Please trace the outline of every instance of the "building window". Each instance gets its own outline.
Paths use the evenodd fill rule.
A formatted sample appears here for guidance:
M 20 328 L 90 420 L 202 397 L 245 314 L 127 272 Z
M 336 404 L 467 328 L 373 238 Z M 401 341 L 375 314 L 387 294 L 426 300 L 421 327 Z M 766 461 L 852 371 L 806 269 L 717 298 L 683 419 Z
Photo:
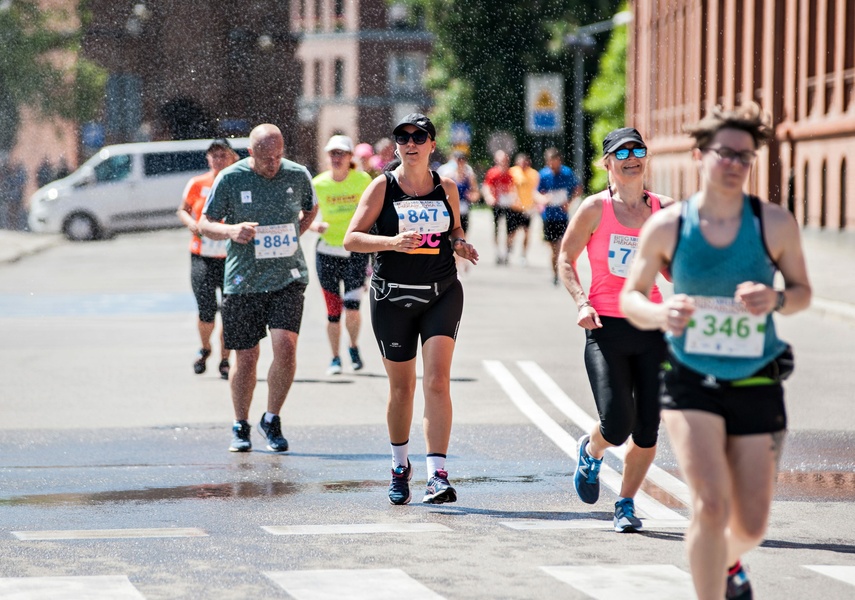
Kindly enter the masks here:
M 847 168 L 846 159 L 843 159 L 841 166 L 840 183 L 840 199 L 839 222 L 839 229 L 844 230 L 847 226 L 847 215 L 846 211 L 847 197 Z
M 408 53 L 389 56 L 389 90 L 392 94 L 399 93 L 413 93 L 422 91 L 422 81 L 425 68 L 425 56 L 420 53 Z
M 809 222 L 809 203 L 808 199 L 809 189 L 809 163 L 805 161 L 804 167 L 803 190 L 802 213 L 802 225 L 807 226 Z
M 116 73 L 109 76 L 106 88 L 105 116 L 107 133 L 111 140 L 131 140 L 140 127 L 142 111 L 142 88 L 141 79 L 136 75 Z
M 824 229 L 826 227 L 827 215 L 827 186 L 828 174 L 827 161 L 823 160 L 822 165 L 821 191 L 820 196 L 819 226 Z
M 335 59 L 334 66 L 334 93 L 335 97 L 342 97 L 344 94 L 344 87 L 345 65 L 343 59 Z
M 323 1 L 324 0 L 315 0 L 315 13 L 314 17 L 315 21 L 315 30 L 319 32 L 322 28 Z
M 314 79 L 314 93 L 315 97 L 323 97 L 323 81 L 322 77 L 323 65 L 321 61 L 314 61 L 314 71 L 313 75 Z

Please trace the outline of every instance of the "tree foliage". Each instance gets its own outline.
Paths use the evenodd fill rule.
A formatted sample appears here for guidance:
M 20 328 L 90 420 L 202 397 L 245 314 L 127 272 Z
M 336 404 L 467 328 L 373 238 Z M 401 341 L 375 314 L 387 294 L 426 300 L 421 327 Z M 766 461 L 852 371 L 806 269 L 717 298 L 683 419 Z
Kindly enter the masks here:
M 588 183 L 588 192 L 592 193 L 602 190 L 607 186 L 608 181 L 607 172 L 598 166 L 602 149 L 602 141 L 609 132 L 625 125 L 626 73 L 626 57 L 628 41 L 627 26 L 620 26 L 613 30 L 605 51 L 600 59 L 599 71 L 590 86 L 583 105 L 586 112 L 593 116 L 593 121 L 590 133 L 590 140 L 594 158 L 591 165 L 593 174 Z M 623 10 L 629 9 L 624 3 Z
M 493 131 L 506 130 L 515 136 L 521 149 L 531 151 L 538 148 L 537 141 L 525 133 L 525 78 L 528 73 L 562 73 L 565 77 L 565 136 L 541 141 L 563 147 L 570 141 L 570 93 L 572 82 L 572 59 L 561 42 L 563 35 L 577 26 L 611 18 L 620 0 L 436 0 L 405 0 L 425 22 L 426 28 L 435 35 L 435 47 L 429 63 L 427 85 L 436 101 L 432 113 L 438 127 L 440 147 L 449 147 L 449 127 L 454 120 L 468 122 L 473 130 L 472 150 L 474 159 L 487 160 L 486 141 Z M 596 61 L 589 60 L 590 76 Z
M 0 4 L 0 106 L 0 151 L 8 151 L 14 146 L 20 121 L 20 111 L 23 106 L 33 107 L 46 116 L 56 116 L 81 121 L 91 119 L 102 101 L 106 74 L 101 68 L 79 57 L 72 61 L 62 59 L 61 51 L 76 53 L 80 48 L 80 29 L 69 29 L 70 15 L 55 11 L 42 11 L 37 2 L 30 0 L 3 0 Z

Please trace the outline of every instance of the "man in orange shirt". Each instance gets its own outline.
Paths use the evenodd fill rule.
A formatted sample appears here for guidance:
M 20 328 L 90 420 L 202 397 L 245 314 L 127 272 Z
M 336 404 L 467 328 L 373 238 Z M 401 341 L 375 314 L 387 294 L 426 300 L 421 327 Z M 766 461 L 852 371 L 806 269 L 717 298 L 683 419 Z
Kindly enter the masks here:
M 225 241 L 218 241 L 202 236 L 198 226 L 198 222 L 216 177 L 221 170 L 237 161 L 238 157 L 226 139 L 217 139 L 211 143 L 206 153 L 206 157 L 210 170 L 204 174 L 192 178 L 185 187 L 182 203 L 177 213 L 182 222 L 193 234 L 190 242 L 191 262 L 191 284 L 198 308 L 198 329 L 201 341 L 201 347 L 193 366 L 195 374 L 203 374 L 206 370 L 206 362 L 211 353 L 211 338 L 215 325 L 215 318 L 218 307 L 216 289 L 223 287 L 226 248 Z M 219 369 L 221 378 L 227 380 L 229 375 L 229 351 L 225 346 L 221 330 L 220 336 L 221 348 L 221 358 Z

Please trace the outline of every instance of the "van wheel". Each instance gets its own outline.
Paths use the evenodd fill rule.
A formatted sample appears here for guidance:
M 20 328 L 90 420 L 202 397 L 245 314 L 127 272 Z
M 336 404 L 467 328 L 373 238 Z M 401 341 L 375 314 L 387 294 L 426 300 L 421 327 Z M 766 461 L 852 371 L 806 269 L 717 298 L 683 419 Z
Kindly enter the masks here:
M 94 219 L 90 216 L 86 214 L 75 214 L 68 218 L 64 226 L 63 230 L 67 238 L 74 241 L 83 241 L 95 239 L 98 235 L 98 227 Z

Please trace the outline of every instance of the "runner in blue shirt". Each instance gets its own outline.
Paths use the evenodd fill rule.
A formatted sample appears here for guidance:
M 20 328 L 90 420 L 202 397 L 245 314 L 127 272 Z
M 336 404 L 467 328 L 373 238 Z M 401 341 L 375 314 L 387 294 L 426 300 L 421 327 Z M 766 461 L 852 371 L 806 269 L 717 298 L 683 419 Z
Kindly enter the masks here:
M 581 184 L 571 169 L 567 166 L 562 164 L 562 156 L 556 148 L 549 148 L 544 152 L 545 167 L 540 170 L 540 182 L 538 190 L 543 196 L 541 215 L 543 223 L 543 239 L 551 245 L 552 255 L 553 284 L 558 285 L 559 280 L 557 266 L 561 243 L 569 221 L 569 206 L 572 200 L 581 194 Z

